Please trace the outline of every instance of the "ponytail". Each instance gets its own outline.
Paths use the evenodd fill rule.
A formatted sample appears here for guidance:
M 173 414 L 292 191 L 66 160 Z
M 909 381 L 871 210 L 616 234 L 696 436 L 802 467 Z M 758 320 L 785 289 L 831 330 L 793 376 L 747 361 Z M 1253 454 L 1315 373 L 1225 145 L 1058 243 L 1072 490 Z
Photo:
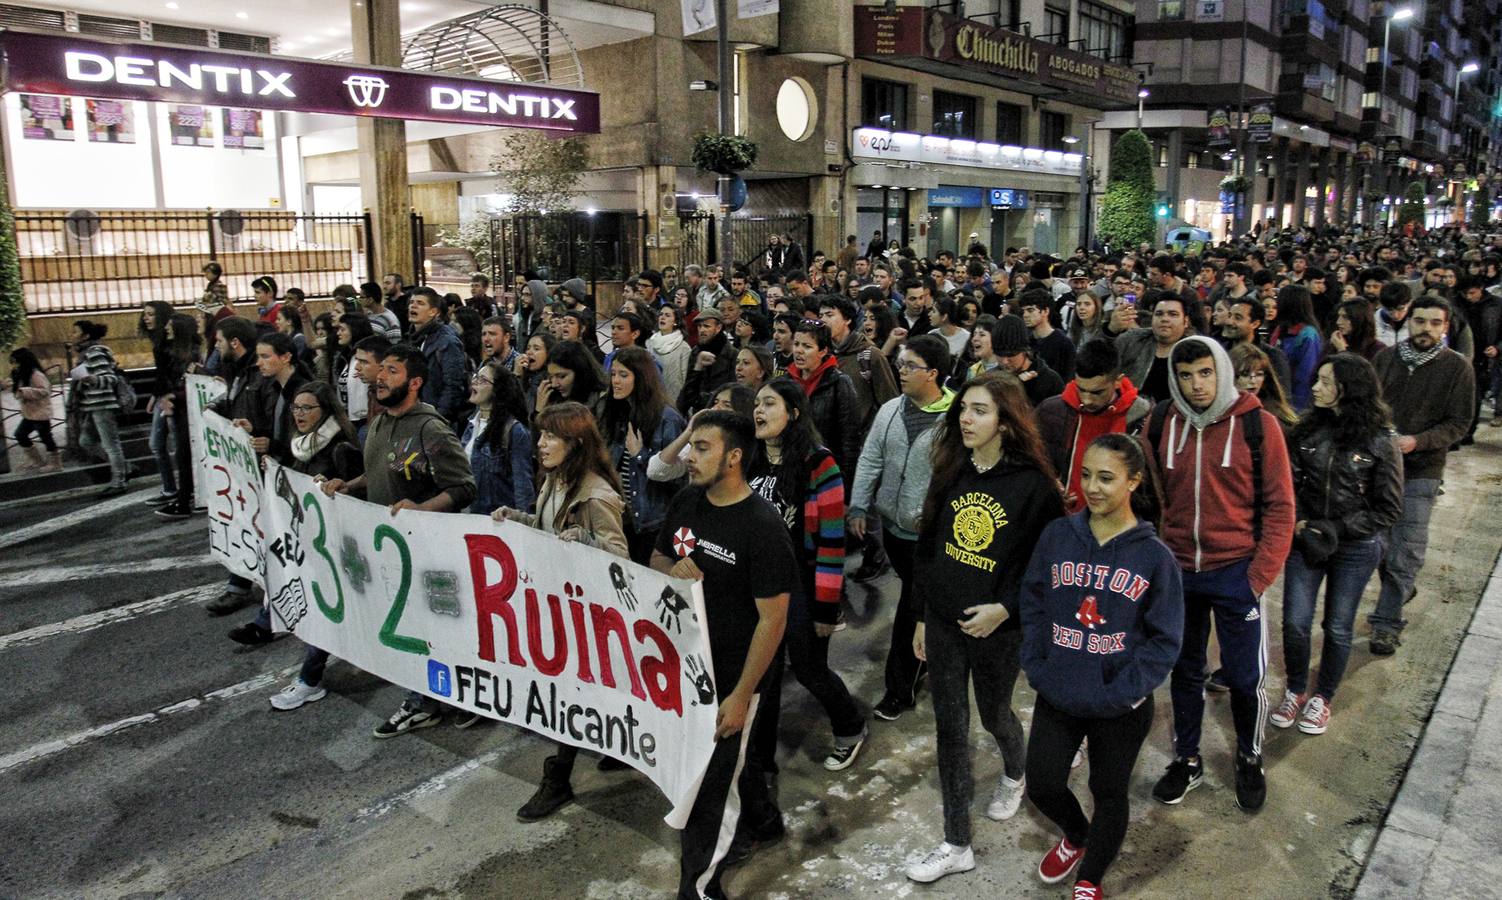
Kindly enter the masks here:
M 1131 509 L 1138 519 L 1152 524 L 1155 529 L 1160 528 L 1163 505 L 1161 494 L 1152 468 L 1148 466 L 1145 452 L 1138 441 L 1124 434 L 1113 433 L 1096 437 L 1088 447 L 1097 447 L 1116 454 L 1124 464 L 1129 477 L 1141 476 L 1141 481 L 1130 497 Z

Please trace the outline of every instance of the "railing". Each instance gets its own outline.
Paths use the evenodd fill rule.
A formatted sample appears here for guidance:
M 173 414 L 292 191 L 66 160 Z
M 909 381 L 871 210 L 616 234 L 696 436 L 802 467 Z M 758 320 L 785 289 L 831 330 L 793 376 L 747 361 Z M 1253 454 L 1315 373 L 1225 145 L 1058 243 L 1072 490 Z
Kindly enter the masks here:
M 738 266 L 746 266 L 754 272 L 759 271 L 771 237 L 786 232 L 804 249 L 806 261 L 811 252 L 812 216 L 806 213 L 780 216 L 731 216 L 730 223 L 734 263 Z M 719 263 L 720 241 L 717 234 L 719 223 L 715 215 L 707 212 L 692 212 L 679 214 L 682 237 L 680 248 L 680 272 L 685 265 Z
M 509 290 L 515 277 L 534 270 L 542 280 L 553 284 L 577 276 L 590 284 L 590 295 L 597 295 L 596 283 L 623 281 L 645 268 L 646 216 L 636 213 L 600 212 L 568 212 L 542 215 L 524 214 L 489 219 L 489 257 L 492 283 L 500 290 Z
M 221 264 L 231 299 L 251 299 L 250 282 L 261 275 L 273 276 L 280 288 L 299 287 L 311 298 L 328 297 L 337 285 L 375 279 L 367 251 L 371 235 L 370 215 L 305 215 L 272 211 L 123 211 L 102 213 L 21 210 L 14 216 L 26 308 L 30 315 L 133 310 L 152 300 L 181 306 L 199 299 L 203 291 L 202 266 L 211 261 Z

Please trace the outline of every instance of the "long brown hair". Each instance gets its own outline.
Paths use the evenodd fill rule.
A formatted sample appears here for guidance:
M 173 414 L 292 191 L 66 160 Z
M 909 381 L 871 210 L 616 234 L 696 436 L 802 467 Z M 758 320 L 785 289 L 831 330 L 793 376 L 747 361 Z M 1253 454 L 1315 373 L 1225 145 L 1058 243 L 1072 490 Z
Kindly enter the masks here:
M 1046 452 L 1037 427 L 1033 410 L 1020 380 L 1009 372 L 993 370 L 968 380 L 959 389 L 936 433 L 931 456 L 932 474 L 921 518 L 920 531 L 925 532 L 934 527 L 941 502 L 970 464 L 971 451 L 964 446 L 959 423 L 963 397 L 971 388 L 985 389 L 996 406 L 1001 432 L 1002 454 L 1004 459 L 1035 468 L 1051 479 L 1057 478 Z
M 1297 424 L 1300 418 L 1289 403 L 1268 355 L 1264 351 L 1250 343 L 1244 342 L 1233 347 L 1230 351 L 1235 376 L 1255 366 L 1264 373 L 1262 386 L 1257 395 L 1264 408 L 1274 416 L 1286 429 Z
M 609 440 L 624 442 L 627 425 L 634 426 L 646 442 L 651 440 L 659 425 L 668 402 L 665 386 L 654 357 L 648 350 L 635 346 L 628 346 L 617 351 L 611 365 L 621 365 L 630 370 L 634 378 L 632 393 L 625 399 L 617 400 L 608 392 L 601 428 Z
M 594 417 L 588 407 L 574 400 L 549 406 L 537 415 L 537 436 L 545 431 L 565 440 L 570 448 L 562 465 L 557 469 L 546 472 L 543 476 L 557 478 L 571 496 L 577 491 L 588 473 L 593 472 L 599 475 L 619 493 L 620 487 L 605 444 Z

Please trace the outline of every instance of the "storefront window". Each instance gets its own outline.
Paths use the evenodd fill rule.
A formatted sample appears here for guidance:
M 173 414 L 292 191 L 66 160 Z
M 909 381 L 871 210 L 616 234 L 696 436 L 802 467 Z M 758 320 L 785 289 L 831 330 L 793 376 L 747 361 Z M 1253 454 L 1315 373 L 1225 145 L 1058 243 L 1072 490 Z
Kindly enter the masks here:
M 1007 145 L 1022 146 L 1024 142 L 1023 133 L 1023 121 L 1024 111 L 1022 107 L 1013 104 L 998 102 L 996 109 L 996 141 L 1000 144 Z
M 976 98 L 942 91 L 935 91 L 933 95 L 934 124 L 931 133 L 942 136 L 974 139 L 976 135 L 977 119 L 976 111 L 977 103 Z
M 908 122 L 907 111 L 908 88 L 906 84 L 871 78 L 862 78 L 862 91 L 861 125 L 893 131 L 906 131 Z

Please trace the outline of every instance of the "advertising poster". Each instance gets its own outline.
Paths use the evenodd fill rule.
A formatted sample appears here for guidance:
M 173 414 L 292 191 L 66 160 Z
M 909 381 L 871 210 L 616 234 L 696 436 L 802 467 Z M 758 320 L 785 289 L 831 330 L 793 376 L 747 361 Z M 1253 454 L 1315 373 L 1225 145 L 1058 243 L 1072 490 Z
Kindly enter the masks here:
M 1228 112 L 1223 108 L 1217 108 L 1210 113 L 1208 120 L 1208 136 L 1207 145 L 1212 148 L 1224 148 L 1230 146 L 1231 142 L 1230 133 L 1230 121 Z
M 169 104 L 167 108 L 171 143 L 178 146 L 214 147 L 214 132 L 212 119 L 206 107 L 198 105 Z
M 262 128 L 262 115 L 260 111 L 225 107 L 222 111 L 224 141 L 224 148 L 249 149 L 264 149 L 265 143 Z
M 130 144 L 136 141 L 134 129 L 134 102 L 128 101 L 93 99 L 85 99 L 88 137 L 91 142 Z
M 23 138 L 34 140 L 74 140 L 71 98 L 50 95 L 20 94 L 20 101 Z
M 1251 109 L 1248 125 L 1248 133 L 1253 143 L 1266 143 L 1271 141 L 1273 134 L 1274 118 L 1273 109 L 1270 104 L 1258 104 Z

